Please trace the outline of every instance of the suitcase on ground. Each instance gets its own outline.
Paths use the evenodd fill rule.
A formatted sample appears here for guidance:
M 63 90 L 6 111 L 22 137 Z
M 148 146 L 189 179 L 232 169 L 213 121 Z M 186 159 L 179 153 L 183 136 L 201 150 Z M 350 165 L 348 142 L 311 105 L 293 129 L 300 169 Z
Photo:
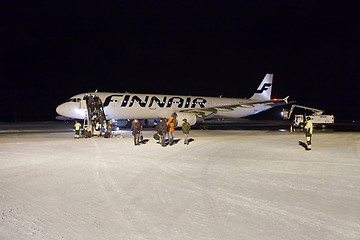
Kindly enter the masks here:
M 104 138 L 110 138 L 110 134 L 111 135 L 109 131 L 106 131 L 104 135 Z
M 160 137 L 156 132 L 153 136 L 153 137 L 155 140 L 159 140 L 160 138 Z

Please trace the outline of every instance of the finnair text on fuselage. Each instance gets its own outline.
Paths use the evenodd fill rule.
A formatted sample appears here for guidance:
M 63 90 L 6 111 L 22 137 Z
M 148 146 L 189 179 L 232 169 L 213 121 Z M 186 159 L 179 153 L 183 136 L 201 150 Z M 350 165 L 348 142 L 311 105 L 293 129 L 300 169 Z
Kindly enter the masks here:
M 141 107 L 147 107 L 151 108 L 156 106 L 162 108 L 172 108 L 174 104 L 179 108 L 196 108 L 198 105 L 200 108 L 204 108 L 207 101 L 205 98 L 199 97 L 189 97 L 191 96 L 185 97 L 173 96 L 169 97 L 167 96 L 159 97 L 151 95 L 141 95 L 119 94 L 107 96 L 104 102 L 104 107 L 108 107 L 110 103 L 115 103 L 119 105 L 117 106 L 124 107 L 133 107 L 135 103 Z

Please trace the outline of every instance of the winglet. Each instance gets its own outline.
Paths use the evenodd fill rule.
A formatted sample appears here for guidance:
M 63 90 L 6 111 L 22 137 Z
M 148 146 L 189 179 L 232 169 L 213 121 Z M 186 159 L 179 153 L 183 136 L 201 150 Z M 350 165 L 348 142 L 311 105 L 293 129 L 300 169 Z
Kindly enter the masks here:
M 288 100 L 289 96 L 286 97 L 282 100 L 287 104 L 288 104 Z

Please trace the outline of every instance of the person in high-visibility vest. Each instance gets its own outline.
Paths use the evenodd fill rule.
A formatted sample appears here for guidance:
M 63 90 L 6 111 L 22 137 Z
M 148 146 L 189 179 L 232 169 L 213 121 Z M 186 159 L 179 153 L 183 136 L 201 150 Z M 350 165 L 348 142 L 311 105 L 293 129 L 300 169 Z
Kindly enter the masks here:
M 74 138 L 78 139 L 80 136 L 80 130 L 82 125 L 77 121 L 76 120 L 74 126 L 75 130 L 75 134 Z
M 308 115 L 308 117 L 306 117 L 306 123 L 304 127 L 305 136 L 306 136 L 307 145 L 307 149 L 310 150 L 311 150 L 311 146 L 313 130 L 313 124 L 311 119 Z

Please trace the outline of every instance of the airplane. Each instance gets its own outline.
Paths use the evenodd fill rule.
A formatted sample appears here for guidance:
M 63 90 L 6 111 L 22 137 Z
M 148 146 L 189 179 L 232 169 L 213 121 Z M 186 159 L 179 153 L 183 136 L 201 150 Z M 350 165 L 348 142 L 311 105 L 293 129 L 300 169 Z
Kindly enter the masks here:
M 94 111 L 94 106 L 97 106 L 99 112 L 103 113 L 103 118 L 107 120 L 126 119 L 152 119 L 169 118 L 174 112 L 178 119 L 176 127 L 181 126 L 182 121 L 185 117 L 191 125 L 210 119 L 217 118 L 241 118 L 260 113 L 274 107 L 287 104 L 289 96 L 281 99 L 275 98 L 271 99 L 271 95 L 273 78 L 273 74 L 266 74 L 262 81 L 253 95 L 249 98 L 235 98 L 195 96 L 131 93 L 126 92 L 122 93 L 108 92 L 90 92 L 78 94 L 72 97 L 66 102 L 61 104 L 56 108 L 56 112 L 60 115 L 60 119 L 84 119 L 89 116 L 89 112 Z

